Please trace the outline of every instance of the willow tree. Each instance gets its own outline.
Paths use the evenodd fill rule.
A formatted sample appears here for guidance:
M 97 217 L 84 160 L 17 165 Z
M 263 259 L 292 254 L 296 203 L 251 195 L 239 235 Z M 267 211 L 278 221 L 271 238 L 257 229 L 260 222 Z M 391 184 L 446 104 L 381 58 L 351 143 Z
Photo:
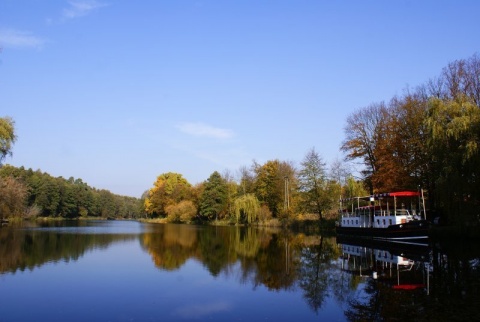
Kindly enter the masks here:
M 244 222 L 248 223 L 252 223 L 257 220 L 259 209 L 260 211 L 260 204 L 258 200 L 254 194 L 245 194 L 235 199 L 234 206 L 236 222 L 239 223 Z
M 11 149 L 16 140 L 14 121 L 9 117 L 0 118 L 0 165 L 7 156 L 12 154 Z
M 429 135 L 429 146 L 433 167 L 432 171 L 436 186 L 438 207 L 443 209 L 451 221 L 465 221 L 478 220 L 478 206 L 480 199 L 480 108 L 465 98 L 449 101 L 434 99 L 430 102 L 429 114 L 425 121 Z

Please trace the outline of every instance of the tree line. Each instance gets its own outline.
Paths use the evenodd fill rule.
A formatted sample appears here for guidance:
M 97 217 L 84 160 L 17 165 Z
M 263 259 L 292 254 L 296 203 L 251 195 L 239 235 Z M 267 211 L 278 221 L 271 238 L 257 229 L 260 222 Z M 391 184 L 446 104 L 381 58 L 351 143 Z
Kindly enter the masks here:
M 0 169 L 0 218 L 51 217 L 76 218 L 81 217 L 116 218 L 138 218 L 142 212 L 142 208 L 138 198 L 117 195 L 103 189 L 99 190 L 91 187 L 80 179 L 58 177 L 54 177 L 42 171 L 4 165 Z
M 424 189 L 428 195 L 428 209 L 441 215 L 444 222 L 462 224 L 479 224 L 480 190 L 480 57 L 475 54 L 470 58 L 453 61 L 443 68 L 440 75 L 413 89 L 407 88 L 402 95 L 397 95 L 388 101 L 376 102 L 354 111 L 346 120 L 345 137 L 340 148 L 346 155 L 345 162 L 335 161 L 328 167 L 314 147 L 308 151 L 297 168 L 292 162 L 275 159 L 260 164 L 253 160 L 252 166 L 240 168 L 236 178 L 228 171 L 222 174 L 215 170 L 205 182 L 193 185 L 179 173 L 167 172 L 158 176 L 152 188 L 145 192 L 141 199 L 116 196 L 107 191 L 91 188 L 79 179 L 52 178 L 42 172 L 4 166 L 0 172 L 0 189 L 10 189 L 10 193 L 0 193 L 0 210 L 3 217 L 21 212 L 25 203 L 33 211 L 45 216 L 61 216 L 69 218 L 78 216 L 127 217 L 147 216 L 153 218 L 164 218 L 170 222 L 215 221 L 221 220 L 232 223 L 280 223 L 294 219 L 314 218 L 321 220 L 334 218 L 338 200 L 345 197 L 381 192 Z M 0 117 L 0 165 L 4 158 L 11 153 L 11 148 L 16 139 L 13 119 Z M 23 196 L 23 203 L 14 206 L 9 195 Z M 352 163 L 360 161 L 359 176 L 353 176 Z
M 206 181 L 192 186 L 181 174 L 172 172 L 164 173 L 157 177 L 152 188 L 143 194 L 146 214 L 152 218 L 165 218 L 170 222 L 213 221 L 247 224 L 258 223 L 280 225 L 296 220 L 312 219 L 322 221 L 336 217 L 339 198 L 343 190 L 352 194 L 366 194 L 361 183 L 354 179 L 339 161 L 329 169 L 317 151 L 313 147 L 305 156 L 298 169 L 290 162 L 274 159 L 261 164 L 254 161 L 250 167 L 241 167 L 237 180 L 228 170 L 224 174 L 214 171 Z

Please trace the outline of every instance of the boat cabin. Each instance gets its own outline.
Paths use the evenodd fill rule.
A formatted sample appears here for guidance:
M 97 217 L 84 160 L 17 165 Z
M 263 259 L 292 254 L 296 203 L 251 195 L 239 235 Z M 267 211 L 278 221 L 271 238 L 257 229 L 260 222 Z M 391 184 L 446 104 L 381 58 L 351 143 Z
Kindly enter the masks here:
M 420 192 L 404 191 L 402 192 L 386 193 L 363 197 L 358 197 L 340 201 L 342 206 L 344 202 L 349 203 L 348 208 L 343 208 L 341 212 L 341 218 L 340 227 L 370 228 L 386 228 L 392 225 L 397 225 L 406 223 L 413 220 L 422 219 L 420 210 L 422 205 L 420 201 Z

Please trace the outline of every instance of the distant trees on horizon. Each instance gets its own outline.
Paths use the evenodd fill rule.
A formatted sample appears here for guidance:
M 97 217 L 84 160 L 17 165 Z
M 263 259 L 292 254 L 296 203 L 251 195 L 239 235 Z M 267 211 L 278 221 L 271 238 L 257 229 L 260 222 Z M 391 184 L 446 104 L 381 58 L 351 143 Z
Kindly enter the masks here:
M 107 190 L 99 190 L 91 187 L 80 179 L 58 177 L 56 178 L 39 170 L 26 169 L 22 167 L 17 168 L 10 165 L 5 165 L 0 168 L 0 218 L 25 217 L 35 217 L 39 216 L 46 217 L 76 218 L 81 217 L 116 218 L 138 218 L 144 213 L 139 198 L 116 195 Z

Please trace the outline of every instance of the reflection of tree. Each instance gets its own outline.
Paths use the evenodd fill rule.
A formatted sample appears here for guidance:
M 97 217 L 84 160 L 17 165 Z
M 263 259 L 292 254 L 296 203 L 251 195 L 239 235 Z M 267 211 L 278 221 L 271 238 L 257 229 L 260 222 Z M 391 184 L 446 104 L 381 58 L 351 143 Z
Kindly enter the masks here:
M 159 268 L 171 270 L 178 269 L 190 258 L 195 258 L 201 261 L 212 275 L 216 276 L 222 272 L 229 275 L 229 269 L 235 262 L 239 261 L 242 269 L 241 280 L 250 281 L 255 285 L 265 284 L 269 289 L 287 289 L 293 285 L 295 280 L 295 270 L 291 268 L 293 255 L 288 252 L 292 246 L 292 236 L 275 234 L 264 229 L 249 227 L 198 227 L 186 225 L 174 225 L 168 224 L 156 226 L 154 231 L 143 235 L 142 244 L 152 257 L 155 264 Z
M 230 263 L 234 262 L 236 258 L 234 250 L 230 243 L 230 236 L 236 228 L 224 227 L 208 227 L 205 229 L 200 230 L 199 241 L 199 247 L 198 254 L 205 267 L 206 267 L 213 276 L 217 276 L 221 271 L 224 268 Z
M 15 272 L 18 270 L 33 269 L 49 262 L 77 260 L 84 255 L 86 251 L 95 248 L 105 248 L 115 242 L 137 238 L 133 235 L 115 234 L 86 234 L 64 233 L 55 230 L 17 229 L 10 227 L 0 229 L 0 273 L 9 272 Z
M 301 264 L 298 269 L 298 281 L 299 285 L 304 291 L 304 296 L 307 302 L 312 309 L 317 313 L 321 308 L 325 299 L 329 294 L 329 289 L 331 288 L 332 272 L 332 262 L 335 255 L 335 245 L 332 239 L 327 239 L 321 236 L 318 244 L 303 247 L 301 251 L 300 258 Z
M 174 270 L 180 268 L 187 260 L 189 258 L 195 255 L 197 244 L 197 233 L 193 226 L 183 225 L 156 225 L 154 232 L 145 233 L 141 241 L 142 245 L 148 252 L 151 255 L 156 267 L 168 270 Z
M 231 241 L 232 241 L 236 252 L 239 256 L 253 258 L 258 252 L 261 246 L 263 235 L 260 230 L 249 227 L 247 228 L 237 229 L 232 235 Z
M 283 236 L 283 234 L 272 234 L 270 242 L 263 247 L 259 249 L 258 253 L 252 258 L 242 258 L 242 266 L 246 272 L 250 271 L 250 273 L 255 272 L 254 276 L 252 278 L 254 285 L 258 285 L 262 284 L 271 290 L 290 289 L 294 283 L 295 279 L 294 269 L 292 270 L 293 263 L 292 262 L 291 246 L 289 243 L 290 237 L 287 235 Z
M 433 274 L 431 283 L 429 300 L 427 304 L 429 315 L 432 320 L 442 320 L 441 312 L 448 312 L 450 316 L 455 316 L 460 321 L 480 321 L 480 313 L 478 309 L 478 303 L 480 303 L 480 243 L 449 242 L 445 246 L 442 242 L 443 253 L 434 248 L 432 260 L 434 274 Z

